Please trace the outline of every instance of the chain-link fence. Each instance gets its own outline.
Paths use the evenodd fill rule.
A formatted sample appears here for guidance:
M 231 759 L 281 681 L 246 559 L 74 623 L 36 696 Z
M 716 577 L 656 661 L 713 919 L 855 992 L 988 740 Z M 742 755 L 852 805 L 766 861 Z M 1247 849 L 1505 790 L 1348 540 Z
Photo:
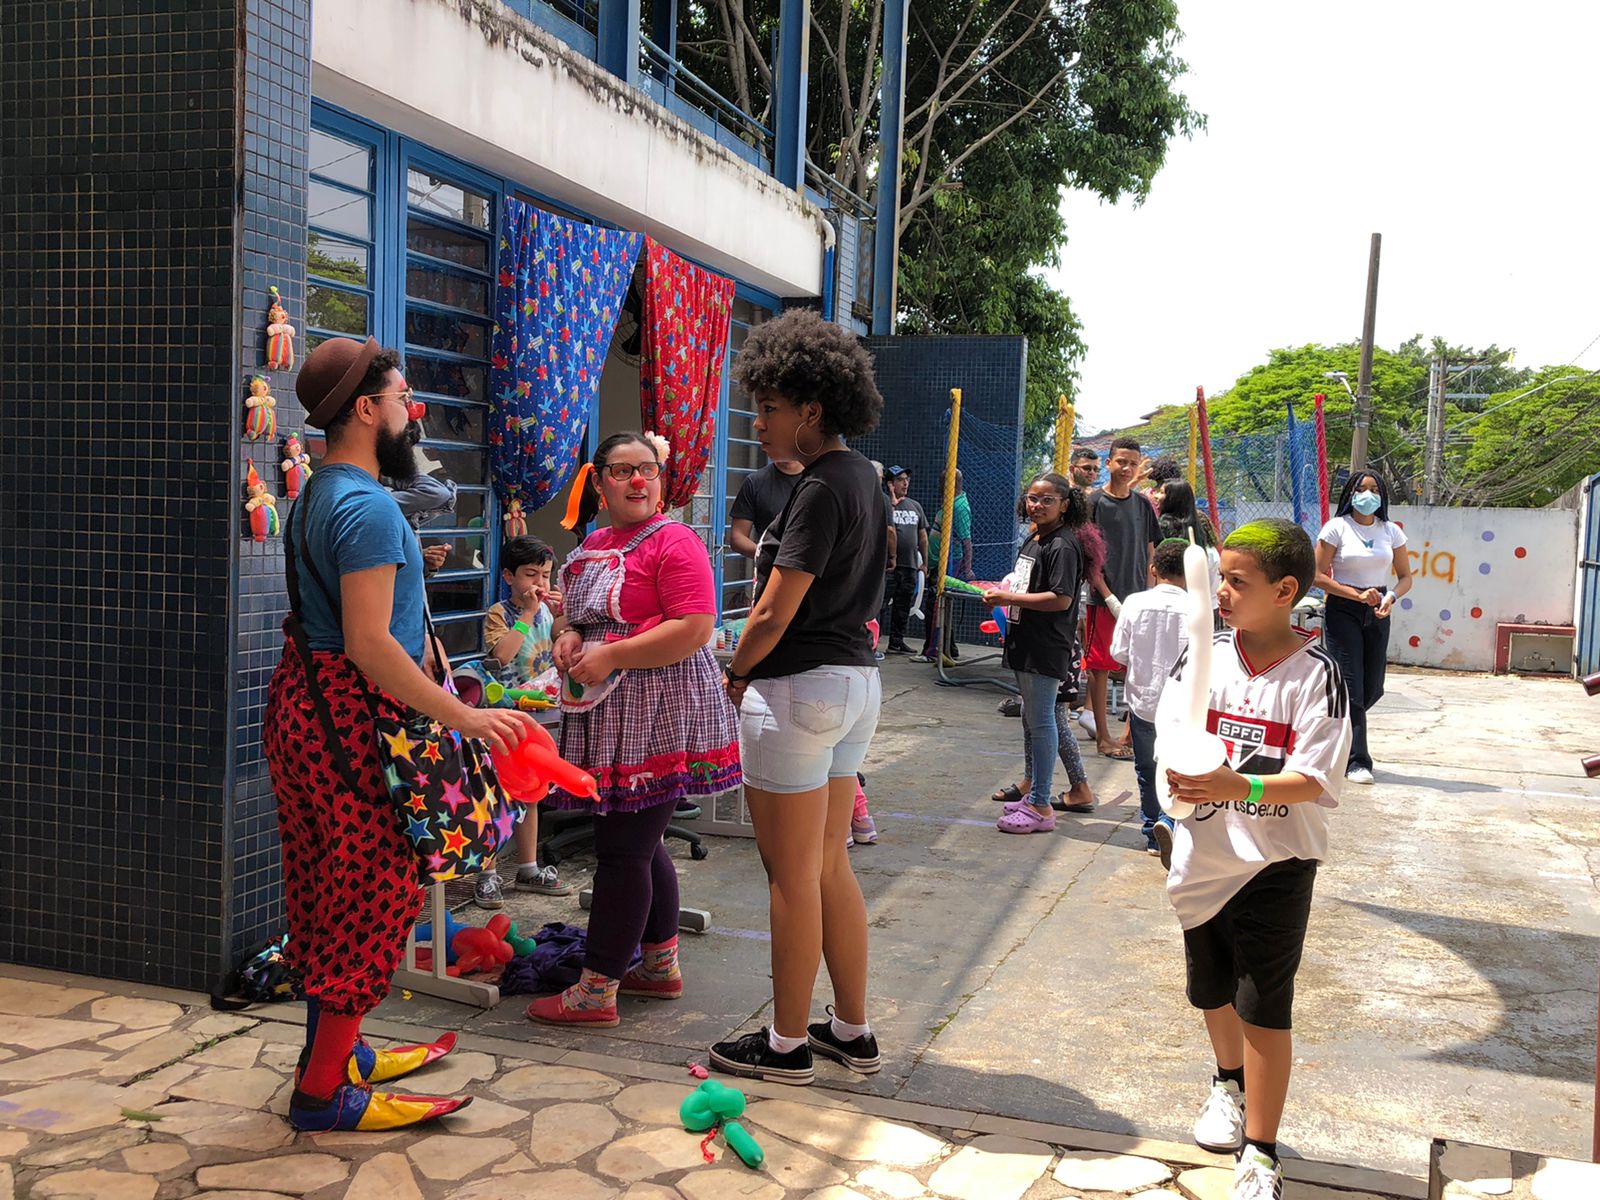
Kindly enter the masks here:
M 1213 516 L 1223 534 L 1254 519 L 1273 517 L 1294 520 L 1314 538 L 1322 525 L 1321 471 L 1315 424 L 1307 421 L 1291 417 L 1281 433 L 1245 435 L 1215 432 L 1211 434 L 1212 468 L 1218 510 Z M 1198 456 L 1194 469 L 1194 486 L 1200 506 L 1210 512 L 1204 467 Z M 1187 445 L 1145 448 L 1150 457 L 1170 456 L 1187 465 Z

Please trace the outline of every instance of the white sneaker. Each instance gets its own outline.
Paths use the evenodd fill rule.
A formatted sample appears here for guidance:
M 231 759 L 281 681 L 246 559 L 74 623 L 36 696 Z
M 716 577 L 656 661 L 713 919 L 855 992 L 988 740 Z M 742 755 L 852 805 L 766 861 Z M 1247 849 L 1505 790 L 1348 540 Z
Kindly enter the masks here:
M 1231 1196 L 1231 1200 L 1282 1200 L 1283 1174 L 1280 1164 L 1253 1146 L 1242 1154 L 1236 1166 Z
M 1078 714 L 1077 720 L 1079 725 L 1088 733 L 1092 740 L 1097 737 L 1097 731 L 1094 713 L 1087 707 Z
M 1221 1153 L 1238 1151 L 1242 1146 L 1244 1135 L 1244 1097 L 1238 1085 L 1230 1080 L 1213 1083 L 1209 1094 L 1196 1120 L 1194 1128 L 1194 1140 L 1201 1148 Z
M 1346 775 L 1346 781 L 1362 785 L 1371 785 L 1375 782 L 1373 772 L 1368 768 L 1360 766 L 1355 766 L 1348 769 Z

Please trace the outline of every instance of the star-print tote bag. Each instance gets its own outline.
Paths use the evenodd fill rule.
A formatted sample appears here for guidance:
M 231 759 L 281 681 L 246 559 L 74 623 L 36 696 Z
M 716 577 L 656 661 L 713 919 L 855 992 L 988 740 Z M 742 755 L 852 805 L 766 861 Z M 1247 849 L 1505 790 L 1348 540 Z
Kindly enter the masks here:
M 415 852 L 420 882 L 425 886 L 471 875 L 494 866 L 496 852 L 509 841 L 526 808 L 503 791 L 487 745 L 415 712 L 404 722 L 380 715 L 369 691 L 363 693 L 372 721 L 385 786 L 396 809 L 400 829 Z M 303 625 L 297 561 L 304 562 L 327 600 L 335 620 L 341 620 L 340 600 L 307 552 L 303 527 L 296 554 L 285 554 L 285 572 L 292 610 L 286 626 L 303 663 L 313 704 L 327 732 L 346 786 L 356 795 L 362 791 L 321 688 Z M 293 544 L 295 518 L 317 484 L 308 484 L 289 517 L 289 538 Z M 437 645 L 433 624 L 425 610 L 428 639 Z
M 405 723 L 374 714 L 374 725 L 385 782 L 398 813 L 402 830 L 417 857 L 422 884 L 442 883 L 493 867 L 496 854 L 512 837 L 512 832 L 525 814 L 525 806 L 511 799 L 502 789 L 487 746 L 424 716 Z

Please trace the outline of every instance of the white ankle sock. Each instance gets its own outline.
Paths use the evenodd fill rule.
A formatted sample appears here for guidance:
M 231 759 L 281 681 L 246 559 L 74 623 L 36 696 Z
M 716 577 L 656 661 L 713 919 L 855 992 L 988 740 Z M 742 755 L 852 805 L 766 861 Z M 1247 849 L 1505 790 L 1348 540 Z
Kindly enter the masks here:
M 799 1048 L 808 1044 L 808 1037 L 803 1035 L 799 1037 L 785 1037 L 779 1034 L 774 1027 L 768 1026 L 768 1040 L 769 1046 L 775 1053 L 782 1054 L 791 1053 Z
M 870 1025 L 865 1023 L 857 1025 L 849 1024 L 842 1021 L 835 1015 L 831 1020 L 831 1031 L 835 1038 L 846 1042 L 870 1035 Z

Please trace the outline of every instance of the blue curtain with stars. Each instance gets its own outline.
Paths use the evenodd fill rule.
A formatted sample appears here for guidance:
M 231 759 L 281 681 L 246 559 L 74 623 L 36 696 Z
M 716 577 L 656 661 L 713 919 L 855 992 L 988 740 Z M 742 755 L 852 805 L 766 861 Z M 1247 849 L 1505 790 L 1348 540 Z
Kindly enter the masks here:
M 635 269 L 643 236 L 562 218 L 516 199 L 506 198 L 500 241 L 491 357 L 489 442 L 492 479 L 503 507 L 517 500 L 530 513 L 555 497 L 571 477 L 580 460 L 583 437 L 619 312 Z

